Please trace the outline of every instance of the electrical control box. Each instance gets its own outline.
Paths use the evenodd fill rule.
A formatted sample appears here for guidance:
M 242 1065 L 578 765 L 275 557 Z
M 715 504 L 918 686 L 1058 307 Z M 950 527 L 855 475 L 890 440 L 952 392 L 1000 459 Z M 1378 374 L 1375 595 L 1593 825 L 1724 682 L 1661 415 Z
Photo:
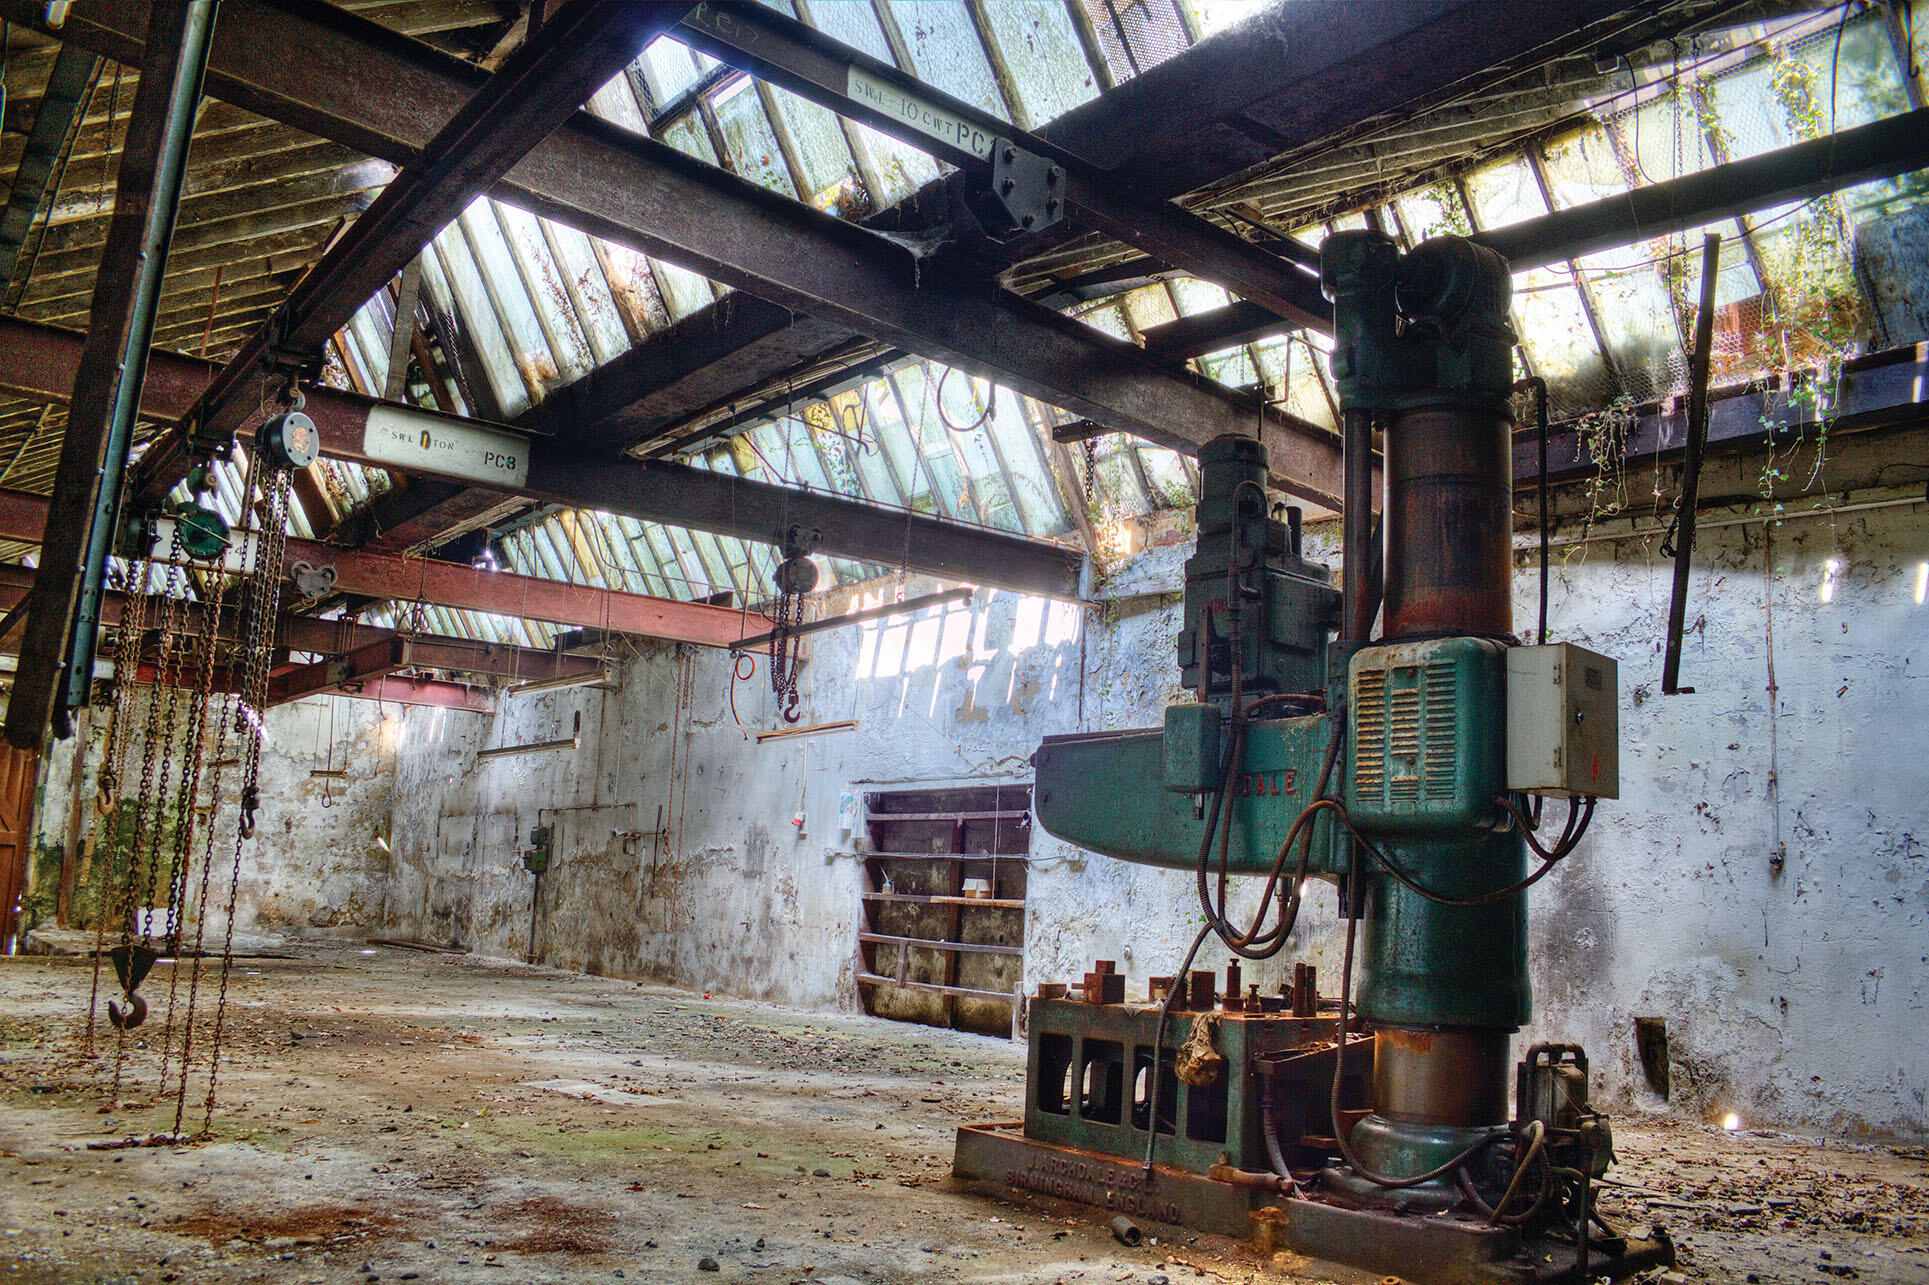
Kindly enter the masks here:
M 1618 798 L 1618 668 L 1615 660 L 1572 644 L 1511 647 L 1507 653 L 1507 789 L 1552 797 Z
M 546 871 L 550 862 L 553 830 L 551 826 L 541 825 L 532 828 L 530 834 L 530 847 L 524 850 L 522 857 L 524 868 L 532 873 L 539 874 Z

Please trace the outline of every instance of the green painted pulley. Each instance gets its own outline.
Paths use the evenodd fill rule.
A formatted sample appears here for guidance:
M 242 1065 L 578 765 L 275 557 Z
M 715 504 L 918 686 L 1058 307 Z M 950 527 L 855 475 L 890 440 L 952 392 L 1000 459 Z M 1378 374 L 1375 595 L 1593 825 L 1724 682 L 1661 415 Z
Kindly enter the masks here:
M 191 557 L 200 560 L 214 560 L 223 557 L 230 546 L 230 528 L 220 514 L 198 503 L 186 503 L 176 511 L 176 523 L 182 549 Z

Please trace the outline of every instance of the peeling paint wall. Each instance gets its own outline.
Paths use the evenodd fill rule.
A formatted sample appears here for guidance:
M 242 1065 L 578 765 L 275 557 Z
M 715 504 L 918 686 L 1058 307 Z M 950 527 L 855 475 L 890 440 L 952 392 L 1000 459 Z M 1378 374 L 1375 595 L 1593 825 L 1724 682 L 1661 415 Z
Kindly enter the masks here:
M 1673 1109 L 1702 1119 L 1732 1109 L 1752 1124 L 1922 1137 L 1929 1061 L 1921 1035 L 1929 973 L 1929 768 L 1921 752 L 1921 718 L 1929 708 L 1929 609 L 1914 601 L 1929 531 L 1921 505 L 1781 526 L 1715 529 L 1705 535 L 1683 671 L 1695 695 L 1656 696 L 1670 569 L 1648 541 L 1576 546 L 1555 563 L 1554 633 L 1621 659 L 1624 797 L 1603 805 L 1582 851 L 1531 894 L 1537 1019 L 1522 1038 L 1578 1039 L 1588 1044 L 1609 1101 L 1660 1109 L 1634 1053 L 1633 1018 L 1666 1018 L 1673 1060 Z M 1080 610 L 988 590 L 942 614 L 817 634 L 804 671 L 804 724 L 855 719 L 856 729 L 758 744 L 750 734 L 776 726 L 763 673 L 737 687 L 733 717 L 729 656 L 651 648 L 624 664 L 620 691 L 572 690 L 507 700 L 497 716 L 414 710 L 404 718 L 387 931 L 519 958 L 528 950 L 533 882 L 518 861 L 532 825 L 557 823 L 556 855 L 538 907 L 537 958 L 553 965 L 813 1006 L 852 1007 L 861 873 L 837 810 L 847 790 L 1029 781 L 1028 756 L 1043 734 L 1151 725 L 1178 692 L 1171 654 L 1182 547 L 1152 547 L 1104 586 L 1116 607 Z M 1117 959 L 1133 993 L 1176 965 L 1197 924 L 1189 876 L 1088 856 L 1039 832 L 1033 838 L 1026 934 L 1026 983 L 1075 980 L 1097 956 Z M 1293 948 L 1336 990 L 1340 963 L 1332 893 L 1323 884 L 1311 897 Z M 477 748 L 566 737 L 580 713 L 581 749 L 477 764 Z M 1516 619 L 1529 621 L 1538 585 L 1522 570 Z M 1779 703 L 1771 725 L 1767 677 L 1771 618 Z M 1246 972 L 1265 985 L 1286 975 L 1291 958 Z
M 388 884 L 388 858 L 375 837 L 387 835 L 394 806 L 394 742 L 401 707 L 323 695 L 270 709 L 260 775 L 261 806 L 256 837 L 243 848 L 235 918 L 235 930 L 244 933 L 358 933 L 379 920 Z M 37 845 L 49 858 L 36 864 L 29 894 L 44 921 L 51 922 L 60 851 L 71 846 L 77 864 L 85 860 L 85 836 L 99 821 L 94 799 L 106 718 L 100 709 L 71 740 L 56 742 L 45 758 L 35 816 Z M 215 854 L 216 914 L 208 921 L 212 932 L 225 922 L 225 892 L 234 854 L 234 813 L 230 805 L 217 820 Z M 87 746 L 77 806 L 72 752 L 84 740 Z M 235 767 L 223 768 L 223 795 L 232 801 L 238 786 Z M 347 774 L 346 779 L 314 777 L 311 772 L 331 765 Z M 139 738 L 130 749 L 130 763 L 141 762 Z M 204 842 L 195 838 L 197 871 Z
M 1929 712 L 1929 606 L 1920 601 L 1929 546 L 1929 505 L 1708 531 L 1699 544 L 1682 675 L 1695 694 L 1658 695 L 1670 567 L 1650 542 L 1596 547 L 1558 574 L 1552 603 L 1557 635 L 1621 658 L 1622 798 L 1601 806 L 1582 851 L 1531 895 L 1537 1017 L 1529 1036 L 1581 1039 L 1621 1093 L 1658 1106 L 1642 1075 L 1630 1030 L 1637 1015 L 1667 1018 L 1673 1107 L 1703 1119 L 1734 1111 L 1747 1123 L 1923 1138 L 1929 1127 L 1929 802 L 1923 716 Z M 1516 620 L 1533 607 L 1523 591 Z

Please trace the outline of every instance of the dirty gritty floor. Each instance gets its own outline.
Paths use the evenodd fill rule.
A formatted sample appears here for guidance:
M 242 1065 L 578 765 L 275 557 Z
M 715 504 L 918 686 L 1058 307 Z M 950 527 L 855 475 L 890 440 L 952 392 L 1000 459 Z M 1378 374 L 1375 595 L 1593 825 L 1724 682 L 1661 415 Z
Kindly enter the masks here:
M 1016 1116 L 1022 1095 L 1023 1049 L 1003 1041 L 855 1017 L 813 1014 L 453 956 L 329 944 L 237 964 L 213 1143 L 101 1151 L 88 1143 L 172 1128 L 173 1106 L 154 1099 L 155 1062 L 135 1049 L 122 1108 L 104 1115 L 100 1065 L 78 1056 L 76 1037 L 91 981 L 88 961 L 71 956 L 0 959 L 0 1282 L 612 1281 L 1194 1283 L 1362 1278 L 1168 1228 L 1136 1251 L 1113 1242 L 1101 1216 L 1070 1206 L 1019 1208 L 947 1189 L 954 1123 Z M 1929 1282 L 1929 1158 L 1920 1150 L 1840 1147 L 1617 1119 L 1621 1166 L 1606 1206 L 1637 1225 L 1660 1220 L 1686 1245 L 1682 1275 L 1712 1282 Z M 146 989 L 165 994 L 166 965 Z

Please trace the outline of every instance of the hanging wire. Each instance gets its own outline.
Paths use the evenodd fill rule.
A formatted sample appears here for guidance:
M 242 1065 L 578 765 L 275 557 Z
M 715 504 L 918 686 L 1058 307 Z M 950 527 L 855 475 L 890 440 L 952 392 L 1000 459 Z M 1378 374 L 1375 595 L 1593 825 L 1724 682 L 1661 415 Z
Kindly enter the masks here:
M 974 401 L 980 405 L 980 412 L 977 419 L 969 423 L 962 424 L 952 421 L 945 404 L 944 389 L 949 378 L 955 371 L 956 367 L 944 366 L 937 383 L 935 397 L 939 418 L 948 430 L 957 433 L 976 431 L 983 427 L 990 418 L 995 408 L 995 389 L 987 382 L 988 395 L 980 400 L 972 386 L 970 376 L 966 375 L 966 386 Z

